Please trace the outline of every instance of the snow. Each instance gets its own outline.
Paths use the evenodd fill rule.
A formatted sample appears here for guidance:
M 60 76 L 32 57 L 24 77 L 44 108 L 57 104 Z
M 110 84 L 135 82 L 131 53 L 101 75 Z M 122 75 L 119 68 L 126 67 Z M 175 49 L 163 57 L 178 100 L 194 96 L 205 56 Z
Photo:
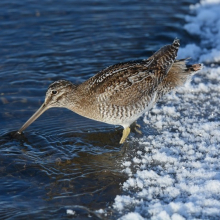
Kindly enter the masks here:
M 143 136 L 142 138 L 133 138 L 132 142 L 139 142 L 138 148 L 130 160 L 125 158 L 122 163 L 123 171 L 127 173 L 129 177 L 127 181 L 122 184 L 123 194 L 116 196 L 113 206 L 114 210 L 120 214 L 119 220 L 148 219 L 170 219 L 174 220 L 191 219 L 220 219 L 220 116 L 219 110 L 220 96 L 220 14 L 220 1 L 214 0 L 205 0 L 189 8 L 195 12 L 195 16 L 186 16 L 187 23 L 184 28 L 192 35 L 198 35 L 201 41 L 199 45 L 193 44 L 189 44 L 179 50 L 179 57 L 193 57 L 196 62 L 204 62 L 207 66 L 201 71 L 193 77 L 192 82 L 177 90 L 176 94 L 169 94 L 165 96 L 161 102 L 145 115 L 144 122 L 157 129 L 158 135 Z
M 130 219 L 135 220 L 143 220 L 144 218 L 139 215 L 141 214 L 135 213 L 128 213 L 128 214 L 120 218 L 120 220 L 132 220 Z
M 67 209 L 66 212 L 68 215 L 75 215 L 75 211 L 71 210 L 72 209 Z
M 186 57 L 192 57 L 200 62 L 212 63 L 213 62 L 220 62 L 220 14 L 219 16 L 220 8 L 220 0 L 205 0 L 194 6 L 190 8 L 196 12 L 196 16 L 186 16 L 187 23 L 184 27 L 186 31 L 193 36 L 199 36 L 201 40 L 200 45 L 190 44 L 185 47 L 180 49 L 180 53 Z

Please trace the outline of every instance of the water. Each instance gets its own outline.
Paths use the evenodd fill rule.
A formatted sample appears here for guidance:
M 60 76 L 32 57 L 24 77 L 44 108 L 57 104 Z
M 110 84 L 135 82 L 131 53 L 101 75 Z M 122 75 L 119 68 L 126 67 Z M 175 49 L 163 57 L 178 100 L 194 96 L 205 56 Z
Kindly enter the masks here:
M 12 136 L 40 106 L 44 100 L 45 93 L 50 83 L 59 79 L 65 79 L 77 84 L 82 82 L 106 66 L 127 60 L 146 58 L 165 44 L 171 43 L 175 37 L 180 38 L 183 46 L 189 42 L 191 37 L 182 27 L 185 23 L 184 16 L 189 13 L 189 4 L 197 2 L 192 0 L 180 1 L 109 1 L 65 1 L 47 0 L 39 3 L 31 0 L 18 1 L 14 0 L 10 1 L 1 0 L 0 5 L 0 107 L 0 176 L 1 180 L 0 193 L 0 219 L 65 219 L 71 217 L 75 219 L 93 219 L 102 218 L 113 219 L 118 215 L 111 207 L 116 196 L 122 193 L 121 185 L 129 177 L 122 172 L 121 161 L 138 147 L 137 143 L 127 142 L 122 146 L 118 144 L 121 135 L 122 129 L 83 118 L 65 109 L 49 109 L 19 137 Z M 139 122 L 144 125 L 143 136 L 157 132 L 147 124 L 146 126 L 141 118 Z M 107 210 L 107 215 L 99 215 L 92 212 L 99 209 Z M 76 212 L 73 216 L 67 214 L 68 208 Z

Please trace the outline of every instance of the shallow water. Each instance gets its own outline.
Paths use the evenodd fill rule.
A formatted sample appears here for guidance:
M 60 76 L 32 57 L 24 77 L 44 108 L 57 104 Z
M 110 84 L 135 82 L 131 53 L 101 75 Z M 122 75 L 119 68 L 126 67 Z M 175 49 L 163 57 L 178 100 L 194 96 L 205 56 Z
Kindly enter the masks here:
M 189 4 L 197 2 L 192 0 L 184 1 L 99 1 L 44 1 L 40 3 L 29 0 L 19 2 L 15 0 L 10 1 L 2 0 L 0 4 L 0 82 L 0 170 L 1 185 L 0 190 L 0 219 L 40 219 L 44 218 L 63 219 L 70 217 L 77 219 L 113 218 L 118 213 L 112 213 L 111 206 L 116 196 L 121 193 L 121 185 L 128 177 L 122 173 L 121 160 L 137 147 L 137 143 L 129 141 L 122 146 L 118 144 L 121 135 L 122 129 L 87 119 L 79 116 L 65 109 L 51 109 L 46 112 L 36 121 L 20 136 L 13 135 L 23 124 L 42 104 L 46 90 L 50 83 L 59 79 L 65 79 L 77 84 L 82 82 L 103 68 L 115 63 L 135 59 L 146 58 L 165 44 L 171 43 L 175 37 L 181 38 L 182 46 L 188 42 L 190 37 L 182 28 L 185 22 L 184 17 L 188 10 Z M 143 136 L 158 132 L 139 119 L 139 123 L 143 125 Z M 107 210 L 108 216 L 98 216 L 92 211 L 102 209 Z M 71 216 L 67 214 L 67 209 L 75 210 L 75 215 Z

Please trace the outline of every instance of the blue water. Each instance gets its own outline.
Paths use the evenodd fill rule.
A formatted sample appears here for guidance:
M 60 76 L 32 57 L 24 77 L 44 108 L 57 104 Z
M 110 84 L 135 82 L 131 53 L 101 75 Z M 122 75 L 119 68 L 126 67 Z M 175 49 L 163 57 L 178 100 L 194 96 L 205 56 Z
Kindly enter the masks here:
M 108 215 L 100 218 L 114 219 L 117 213 L 112 213 L 111 206 L 116 195 L 121 193 L 120 185 L 128 178 L 121 171 L 120 160 L 131 151 L 138 147 L 136 143 L 126 143 L 122 146 L 118 144 L 121 135 L 122 129 L 87 119 L 65 109 L 52 109 L 47 111 L 36 121 L 19 137 L 12 136 L 23 124 L 43 103 L 46 90 L 50 83 L 59 79 L 65 79 L 77 84 L 82 82 L 105 67 L 120 62 L 136 59 L 146 58 L 163 45 L 171 43 L 175 37 L 180 38 L 182 46 L 193 40 L 183 29 L 185 15 L 189 13 L 189 5 L 198 1 L 191 0 L 181 1 L 148 1 L 138 0 L 104 1 L 52 0 L 38 1 L 26 0 L 22 1 L 10 0 L 0 0 L 0 130 L 0 219 L 65 219 L 71 217 L 75 219 L 98 219 L 93 211 L 99 209 L 107 210 Z M 147 135 L 152 130 L 148 125 L 144 125 L 143 135 Z M 71 209 L 75 211 L 75 216 L 67 216 L 66 209 Z

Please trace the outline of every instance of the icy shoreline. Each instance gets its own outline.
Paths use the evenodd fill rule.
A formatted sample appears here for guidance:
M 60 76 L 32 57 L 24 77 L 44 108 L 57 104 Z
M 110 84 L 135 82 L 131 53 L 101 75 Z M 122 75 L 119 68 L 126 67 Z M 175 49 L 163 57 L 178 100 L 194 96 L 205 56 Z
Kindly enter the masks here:
M 220 69 L 219 65 L 220 59 L 220 1 L 210 1 L 206 0 L 190 8 L 196 12 L 194 17 L 185 16 L 187 23 L 184 28 L 192 35 L 197 34 L 201 39 L 200 45 L 190 44 L 180 50 L 180 57 L 192 57 L 197 61 L 209 64 L 214 63 L 210 67 L 206 67 L 194 77 L 191 83 L 182 88 L 178 89 L 176 95 L 172 94 L 168 95 L 144 117 L 144 122 L 154 126 L 161 134 L 144 137 L 141 139 L 133 139 L 133 141 L 139 141 L 142 151 L 138 151 L 133 157 L 133 161 L 124 161 L 123 166 L 130 176 L 128 180 L 123 184 L 124 195 L 119 195 L 115 198 L 114 209 L 121 214 L 123 220 L 151 218 L 152 219 L 187 219 L 216 218 L 220 217 L 220 132 L 220 116 L 219 111 L 220 95 Z M 138 168 L 137 173 L 131 173 L 130 167 L 134 162 Z

